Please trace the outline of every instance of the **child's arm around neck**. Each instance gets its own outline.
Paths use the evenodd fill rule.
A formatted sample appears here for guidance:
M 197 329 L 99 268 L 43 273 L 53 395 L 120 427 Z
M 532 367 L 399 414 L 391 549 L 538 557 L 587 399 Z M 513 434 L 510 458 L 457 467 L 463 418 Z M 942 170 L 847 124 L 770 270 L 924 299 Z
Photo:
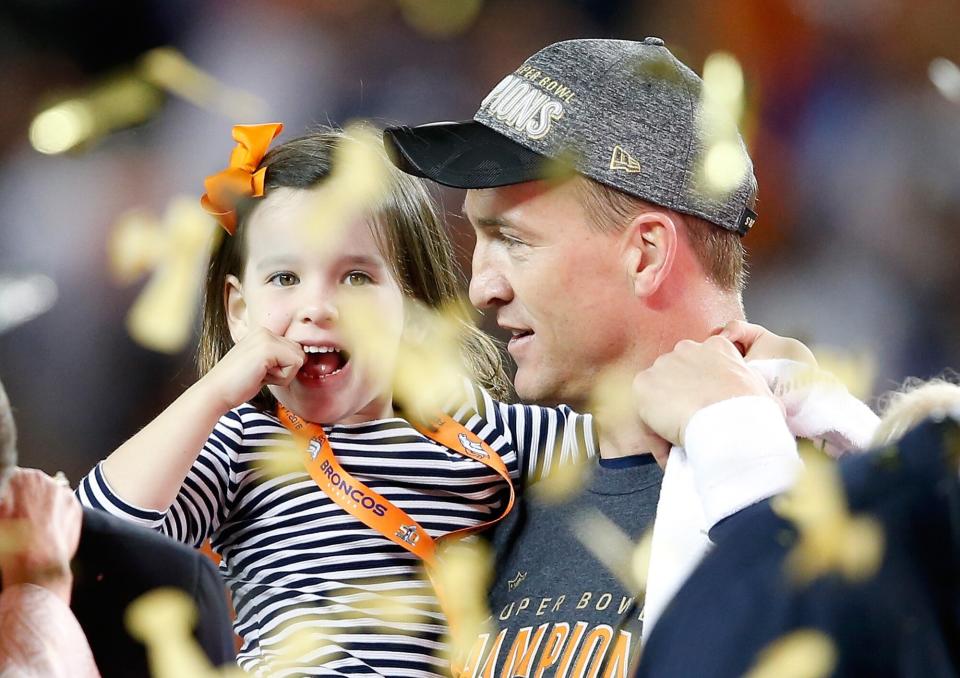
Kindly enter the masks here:
M 220 417 L 233 408 L 250 399 L 266 384 L 287 384 L 294 378 L 304 359 L 302 346 L 259 327 L 233 347 L 214 368 L 187 390 L 150 423 L 106 458 L 102 469 L 111 488 L 126 502 L 145 509 L 166 511 L 174 501 L 187 475 Z

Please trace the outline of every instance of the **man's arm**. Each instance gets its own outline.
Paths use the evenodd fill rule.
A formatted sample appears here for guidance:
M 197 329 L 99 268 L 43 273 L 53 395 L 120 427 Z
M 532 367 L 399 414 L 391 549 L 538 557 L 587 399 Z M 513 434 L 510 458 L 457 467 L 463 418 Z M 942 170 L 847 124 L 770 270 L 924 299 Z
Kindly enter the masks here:
M 0 595 L 0 674 L 20 676 L 100 676 L 82 630 L 69 608 L 72 579 L 69 563 L 78 546 L 82 513 L 79 503 L 70 491 L 39 471 L 31 469 L 15 469 L 0 507 L 0 517 L 13 544 L 0 554 L 0 565 L 2 569 L 3 591 Z

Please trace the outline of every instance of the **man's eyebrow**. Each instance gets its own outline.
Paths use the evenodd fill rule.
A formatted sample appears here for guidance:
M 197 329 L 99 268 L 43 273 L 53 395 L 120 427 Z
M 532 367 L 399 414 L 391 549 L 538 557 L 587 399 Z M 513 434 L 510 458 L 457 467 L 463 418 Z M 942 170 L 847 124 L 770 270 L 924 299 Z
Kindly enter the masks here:
M 473 222 L 475 227 L 478 228 L 491 230 L 501 228 L 514 228 L 515 226 L 509 221 L 501 217 L 480 217 Z

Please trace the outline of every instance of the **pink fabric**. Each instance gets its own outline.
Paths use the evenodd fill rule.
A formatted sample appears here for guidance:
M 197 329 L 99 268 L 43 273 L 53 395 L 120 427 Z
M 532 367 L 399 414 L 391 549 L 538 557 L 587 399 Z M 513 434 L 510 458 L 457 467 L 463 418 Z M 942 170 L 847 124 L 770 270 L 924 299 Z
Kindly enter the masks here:
M 0 594 L 0 674 L 21 677 L 41 676 L 52 678 L 99 678 L 99 673 L 85 635 L 70 609 L 57 595 L 42 587 L 31 584 L 20 584 L 3 590 Z

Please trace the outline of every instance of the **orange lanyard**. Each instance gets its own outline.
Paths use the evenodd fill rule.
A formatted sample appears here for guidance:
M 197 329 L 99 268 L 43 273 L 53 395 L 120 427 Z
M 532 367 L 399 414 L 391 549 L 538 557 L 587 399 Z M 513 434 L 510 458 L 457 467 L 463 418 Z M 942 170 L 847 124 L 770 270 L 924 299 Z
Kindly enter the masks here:
M 356 479 L 339 464 L 322 427 L 304 420 L 278 404 L 278 418 L 299 442 L 307 443 L 302 447 L 302 457 L 308 473 L 329 498 L 361 522 L 415 555 L 431 568 L 435 566 L 437 543 L 416 520 L 389 500 Z M 477 525 L 457 530 L 442 536 L 443 540 L 460 538 L 495 524 L 511 511 L 515 501 L 515 490 L 507 469 L 500 456 L 486 443 L 458 422 L 444 414 L 430 427 L 417 426 L 417 430 L 428 438 L 455 452 L 481 463 L 495 471 L 508 484 L 509 499 L 503 512 L 495 518 Z

